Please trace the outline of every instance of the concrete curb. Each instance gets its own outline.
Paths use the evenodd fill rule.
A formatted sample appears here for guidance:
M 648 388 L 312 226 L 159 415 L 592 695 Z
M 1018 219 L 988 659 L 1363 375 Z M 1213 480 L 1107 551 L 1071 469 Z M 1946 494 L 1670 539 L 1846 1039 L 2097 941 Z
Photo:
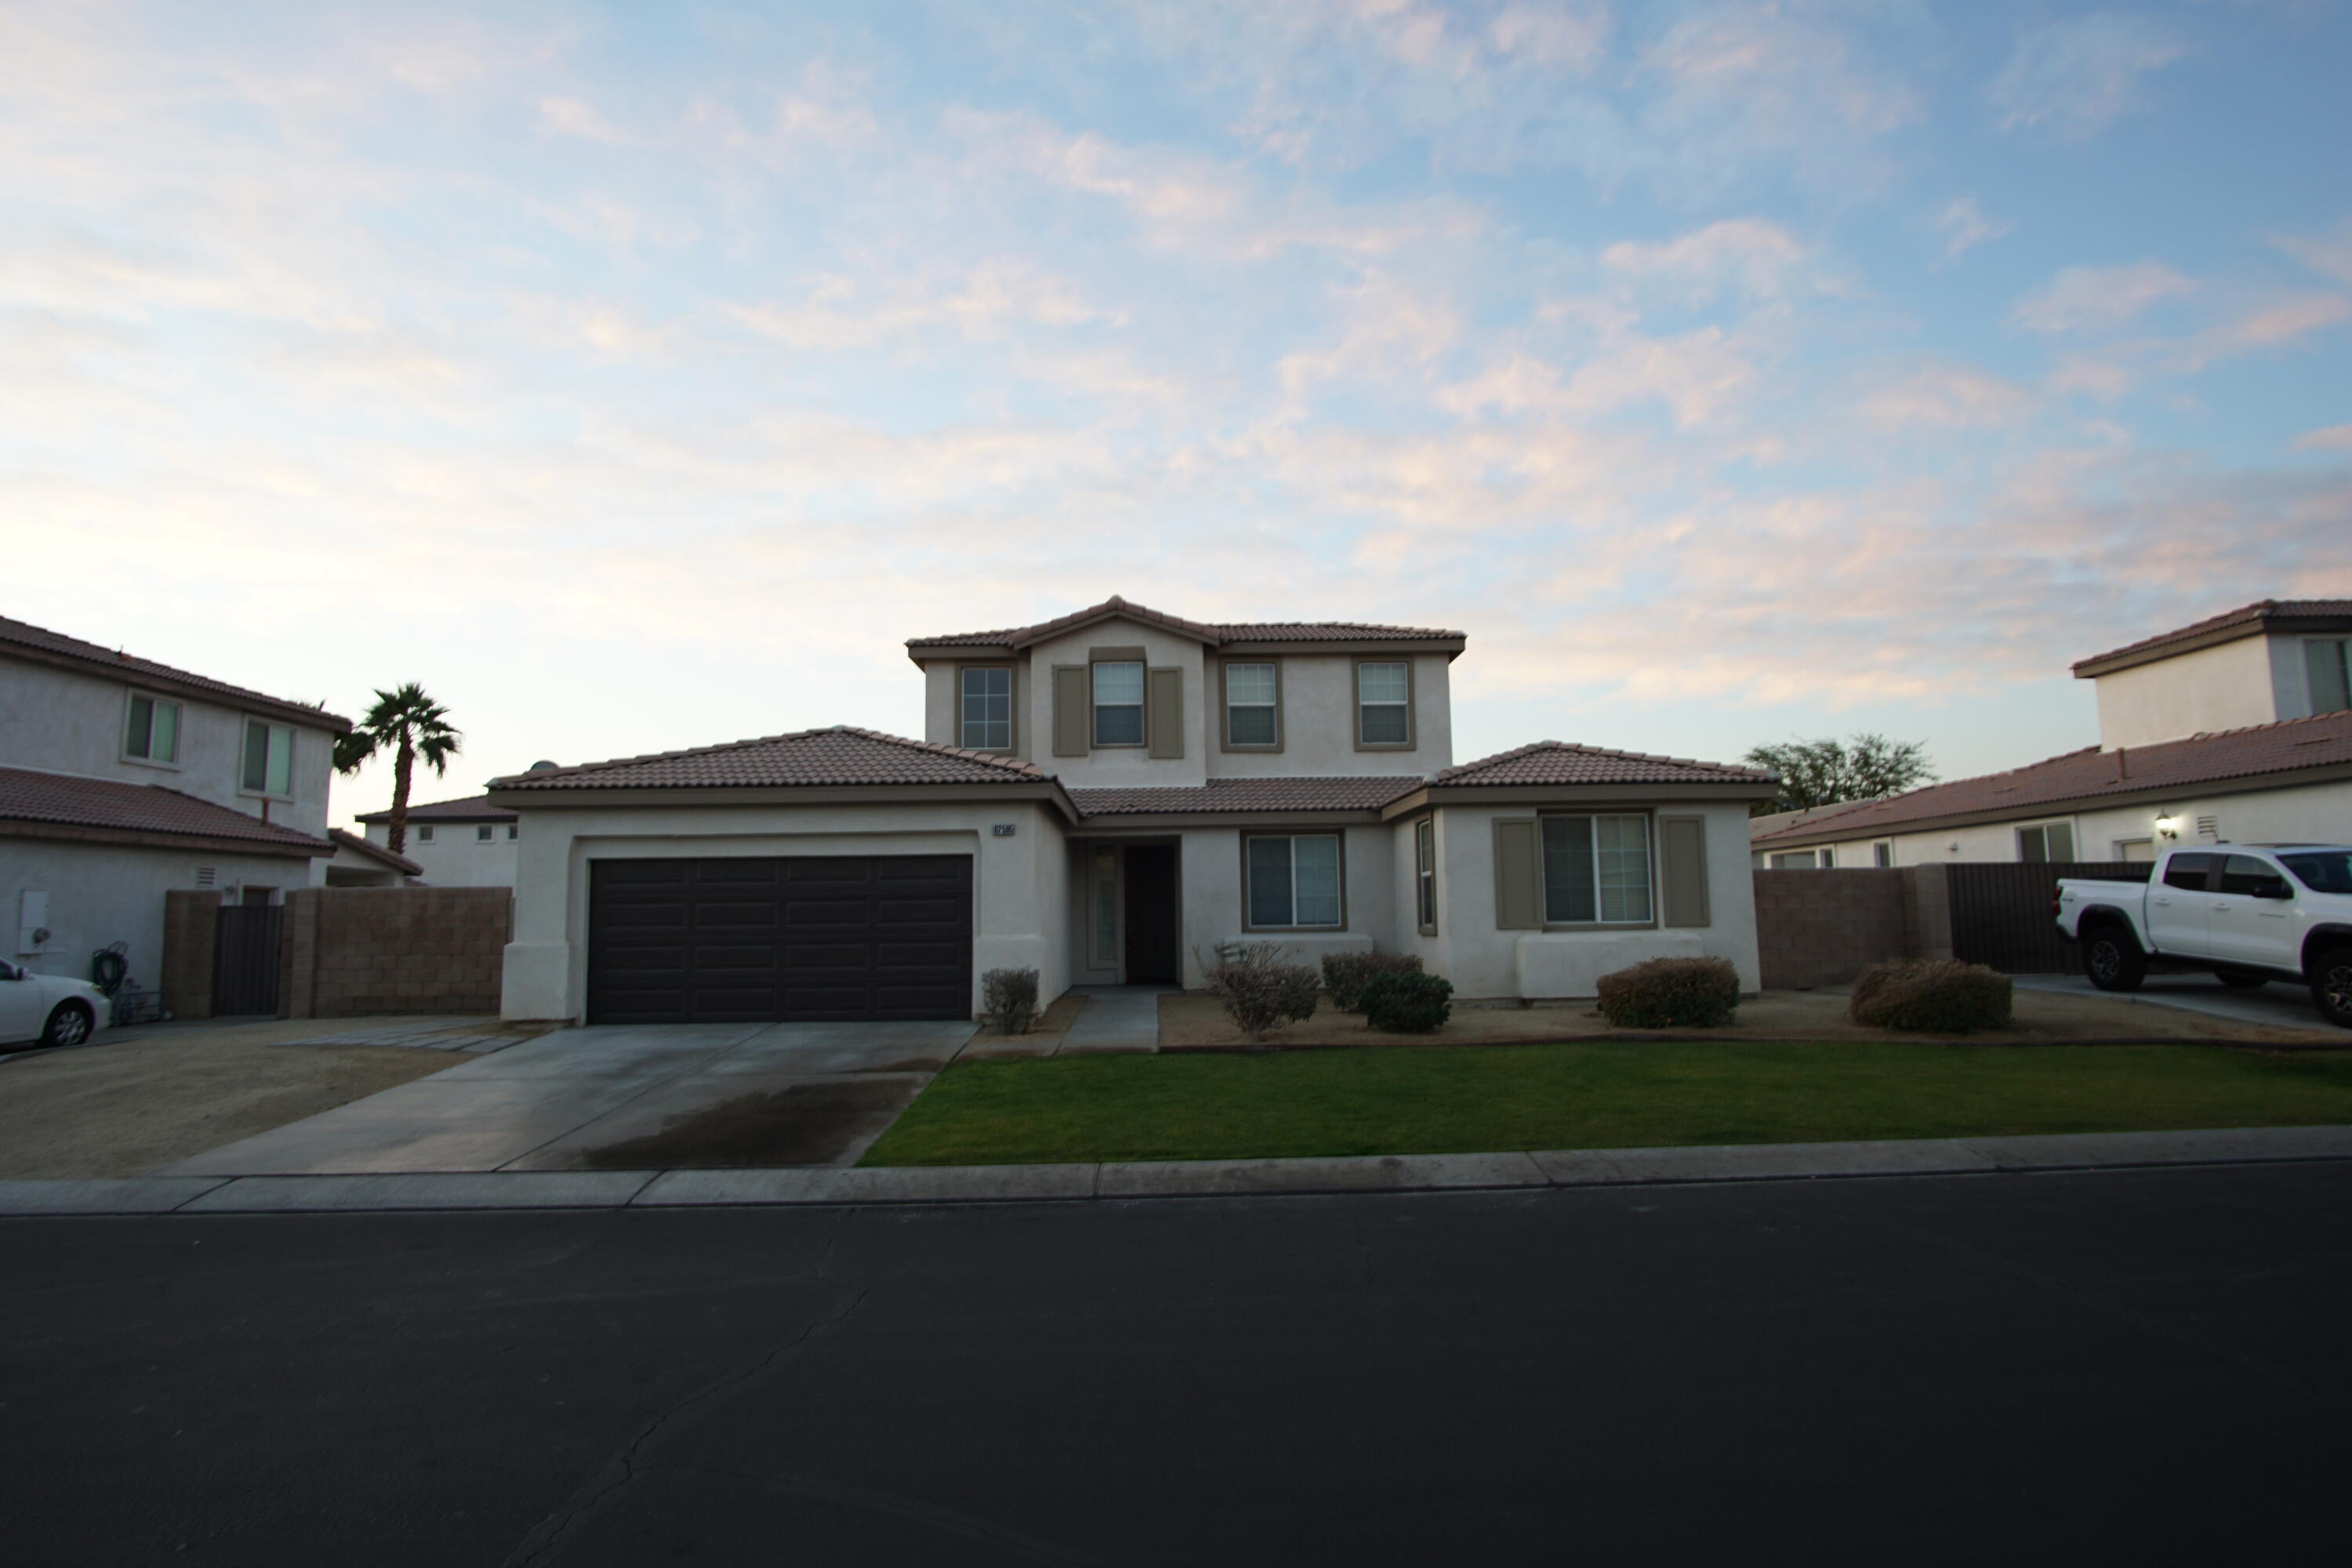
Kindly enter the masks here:
M 983 1166 L 609 1172 L 409 1173 L 331 1175 L 0 1181 L 0 1217 L 908 1205 L 1575 1188 L 1952 1174 L 2000 1174 L 2352 1159 L 2352 1127 L 2330 1126 L 1786 1144 L 1327 1158 Z

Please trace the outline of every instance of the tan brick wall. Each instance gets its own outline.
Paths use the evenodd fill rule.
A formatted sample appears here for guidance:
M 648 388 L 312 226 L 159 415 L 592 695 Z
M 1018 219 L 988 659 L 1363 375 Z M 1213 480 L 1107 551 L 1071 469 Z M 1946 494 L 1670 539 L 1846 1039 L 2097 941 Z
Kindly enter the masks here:
M 309 889 L 289 895 L 281 1008 L 289 1016 L 342 1017 L 415 1013 L 482 1014 L 499 1011 L 503 952 L 511 932 L 511 892 L 505 888 L 404 888 L 401 889 Z
M 213 1016 L 213 992 L 217 922 L 223 895 L 217 890 L 175 889 L 164 893 L 164 927 L 161 984 L 164 1006 L 179 1018 L 202 1019 Z

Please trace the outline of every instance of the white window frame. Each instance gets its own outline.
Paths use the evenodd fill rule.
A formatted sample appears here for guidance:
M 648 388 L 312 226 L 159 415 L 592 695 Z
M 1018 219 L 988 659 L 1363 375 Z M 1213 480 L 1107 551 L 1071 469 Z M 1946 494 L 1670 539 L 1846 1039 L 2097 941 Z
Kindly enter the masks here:
M 1872 847 L 1874 866 L 1878 868 L 1893 868 L 1895 865 L 1894 846 L 1891 838 L 1874 841 Z
M 507 824 L 505 837 L 509 842 L 519 839 L 519 824 Z
M 487 844 L 495 841 L 494 825 L 477 825 L 476 842 Z
M 957 744 L 961 749 L 1003 754 L 1014 751 L 1014 677 L 1013 666 L 1001 664 L 973 664 L 956 667 Z M 985 717 L 974 719 L 971 707 L 975 700 L 984 703 L 999 694 L 985 691 L 975 694 L 968 689 L 973 676 L 989 676 L 1002 678 L 1004 715 L 1001 722 L 1003 739 L 1001 743 L 990 743 L 988 730 L 1001 721 Z M 975 740 L 975 726 L 981 731 Z
M 1231 660 L 1223 664 L 1225 724 L 1224 745 L 1228 751 L 1280 751 L 1283 742 L 1280 706 L 1281 669 L 1278 661 L 1267 660 Z M 1268 694 L 1263 700 L 1235 701 L 1233 693 L 1233 673 L 1244 669 L 1266 671 Z M 1234 717 L 1243 711 L 1265 713 L 1271 724 L 1271 734 L 1265 740 L 1240 740 L 1234 733 Z
M 1095 749 L 1144 748 L 1148 741 L 1148 667 L 1146 659 L 1097 659 L 1088 664 L 1090 742 Z M 1100 699 L 1100 675 L 1107 668 L 1134 669 L 1136 676 L 1136 697 L 1132 702 L 1104 703 Z M 1102 737 L 1101 718 L 1106 709 L 1134 710 L 1136 739 L 1106 742 Z
M 240 729 L 236 761 L 241 795 L 277 800 L 295 799 L 295 767 L 298 733 L 292 726 L 247 714 Z M 257 787 L 248 783 L 248 765 L 252 731 L 257 726 L 265 730 L 262 784 Z M 269 787 L 277 735 L 284 734 L 285 788 L 281 791 Z
M 2016 825 L 2012 834 L 2019 862 L 2032 864 L 2062 864 L 2076 861 L 2081 847 L 2074 820 L 2071 818 L 2053 818 Z M 2048 836 L 2052 828 L 2063 828 L 2067 835 L 2068 854 L 2063 857 L 2053 857 L 2049 853 Z M 2038 861 L 2027 854 L 2027 834 L 2041 834 L 2042 853 Z
M 434 842 L 434 827 L 432 824 L 415 825 L 415 838 L 418 844 Z
M 1539 815 L 1538 831 L 1538 882 L 1546 929 L 1641 929 L 1654 927 L 1658 923 L 1658 892 L 1656 837 L 1651 813 L 1644 811 L 1549 812 Z M 1645 914 L 1637 919 L 1602 919 L 1604 893 L 1599 826 L 1601 821 L 1637 821 L 1642 825 Z M 1551 880 L 1549 874 L 1547 836 L 1553 823 L 1584 821 L 1591 857 L 1593 919 L 1586 920 L 1555 916 L 1550 906 Z
M 1346 846 L 1344 834 L 1335 831 L 1244 833 L 1242 837 L 1242 919 L 1244 931 L 1341 931 L 1347 930 Z M 1335 921 L 1328 922 L 1300 922 L 1297 844 L 1304 840 L 1328 840 L 1333 846 Z M 1251 852 L 1255 843 L 1281 841 L 1289 847 L 1286 858 L 1290 922 L 1261 924 L 1255 921 L 1254 879 L 1256 873 Z
M 179 754 L 185 727 L 185 706 L 177 700 L 134 689 L 126 693 L 121 750 L 121 760 L 147 766 L 176 770 L 180 767 Z M 153 755 L 154 714 L 166 707 L 171 710 L 172 755 L 160 758 Z M 132 751 L 132 723 L 138 702 L 149 703 L 149 729 L 143 742 L 147 749 L 144 752 Z

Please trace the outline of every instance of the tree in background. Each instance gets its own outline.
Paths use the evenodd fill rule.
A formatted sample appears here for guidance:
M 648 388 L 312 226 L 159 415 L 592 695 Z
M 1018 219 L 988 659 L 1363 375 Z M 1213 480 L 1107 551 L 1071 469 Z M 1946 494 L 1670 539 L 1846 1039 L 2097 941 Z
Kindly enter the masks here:
M 336 741 L 333 761 L 337 772 L 350 776 L 381 749 L 394 752 L 394 789 L 389 819 L 388 847 L 395 854 L 404 852 L 414 764 L 420 755 L 438 776 L 446 776 L 446 762 L 461 750 L 461 733 L 447 723 L 447 710 L 428 697 L 419 684 L 411 682 L 394 691 L 376 690 L 376 701 L 354 729 Z
M 1862 732 L 1843 742 L 1833 738 L 1757 746 L 1745 755 L 1744 763 L 1779 773 L 1781 782 L 1776 800 L 1756 804 L 1750 811 L 1759 816 L 1891 796 L 1937 781 L 1920 742 L 1896 742 L 1881 734 Z

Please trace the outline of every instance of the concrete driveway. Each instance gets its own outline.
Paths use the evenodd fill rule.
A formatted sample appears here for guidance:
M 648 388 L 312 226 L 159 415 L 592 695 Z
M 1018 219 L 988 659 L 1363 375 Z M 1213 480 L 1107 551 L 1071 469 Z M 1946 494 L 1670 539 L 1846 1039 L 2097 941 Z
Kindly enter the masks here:
M 560 1030 L 418 1080 L 163 1167 L 167 1174 L 290 1174 L 853 1163 L 974 1032 L 971 1022 L 705 1025 L 588 1027 Z
M 2327 1025 L 2315 1010 L 2306 985 L 2284 980 L 2247 989 L 2231 988 L 2207 974 L 2150 974 L 2137 992 L 2127 994 L 2101 993 L 2081 975 L 2020 975 L 2012 978 L 2018 989 L 2097 997 L 2198 1013 L 2240 1023 L 2301 1030 L 2327 1029 Z

